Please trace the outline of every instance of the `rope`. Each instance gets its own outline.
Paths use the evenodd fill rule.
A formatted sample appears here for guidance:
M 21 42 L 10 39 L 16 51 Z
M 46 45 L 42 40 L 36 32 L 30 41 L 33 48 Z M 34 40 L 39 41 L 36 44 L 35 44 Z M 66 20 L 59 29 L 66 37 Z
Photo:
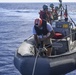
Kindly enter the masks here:
M 36 66 L 37 60 L 40 52 L 38 51 L 36 56 L 33 68 L 32 75 L 34 75 Z

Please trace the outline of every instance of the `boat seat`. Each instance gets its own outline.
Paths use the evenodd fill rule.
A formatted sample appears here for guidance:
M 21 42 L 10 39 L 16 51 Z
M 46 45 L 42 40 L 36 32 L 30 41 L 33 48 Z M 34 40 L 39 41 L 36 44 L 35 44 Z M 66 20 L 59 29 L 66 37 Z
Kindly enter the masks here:
M 55 32 L 55 34 L 53 38 L 54 39 L 62 39 L 63 38 L 63 34 L 59 32 Z

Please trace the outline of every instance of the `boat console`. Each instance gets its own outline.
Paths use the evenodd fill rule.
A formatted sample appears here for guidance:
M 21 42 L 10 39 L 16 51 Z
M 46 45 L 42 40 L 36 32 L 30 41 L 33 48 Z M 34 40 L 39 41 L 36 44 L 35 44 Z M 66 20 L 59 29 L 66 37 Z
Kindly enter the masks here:
M 71 50 L 74 48 L 75 48 L 76 40 L 76 35 L 75 31 L 76 33 L 76 28 L 73 28 L 72 24 L 71 23 L 71 22 L 63 20 L 61 20 L 57 21 L 59 20 L 55 21 L 52 23 L 52 26 L 55 32 L 55 35 L 52 39 L 52 48 L 53 54 L 61 54 Z

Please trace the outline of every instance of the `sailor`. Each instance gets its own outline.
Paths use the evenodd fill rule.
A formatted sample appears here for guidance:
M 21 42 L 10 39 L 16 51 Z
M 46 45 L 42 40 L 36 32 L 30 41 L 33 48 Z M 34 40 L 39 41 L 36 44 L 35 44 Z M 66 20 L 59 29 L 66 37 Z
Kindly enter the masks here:
M 54 31 L 51 25 L 49 24 L 51 23 L 45 22 L 47 21 L 40 19 L 42 18 L 37 18 L 37 20 L 36 18 L 34 22 L 33 33 L 35 42 L 37 47 L 40 47 L 38 46 L 42 43 L 40 42 L 43 42 L 43 46 L 50 46 L 47 48 L 46 55 L 49 56 L 51 55 L 51 50 L 52 52 L 51 48 L 50 43 L 51 45 L 51 41 L 50 38 L 52 38 L 54 34 Z
M 54 4 L 52 3 L 51 2 L 50 7 L 53 13 L 54 9 Z
M 51 12 L 50 10 L 51 14 L 51 17 L 50 15 L 51 20 L 57 20 L 58 19 L 58 15 L 57 10 L 58 12 L 58 7 L 56 6 L 55 8 L 53 3 L 52 2 L 50 5 L 51 10 L 50 8 Z
M 51 18 L 53 21 L 53 17 L 54 9 L 54 5 L 55 4 L 51 3 L 50 6 Z
M 57 20 L 58 18 L 58 8 L 59 10 L 58 6 L 55 6 L 54 15 L 53 13 L 54 20 Z
M 48 7 L 45 3 L 45 5 L 43 5 L 43 10 L 40 10 L 39 14 L 41 19 L 44 19 L 48 22 L 50 22 L 50 12 L 48 11 Z

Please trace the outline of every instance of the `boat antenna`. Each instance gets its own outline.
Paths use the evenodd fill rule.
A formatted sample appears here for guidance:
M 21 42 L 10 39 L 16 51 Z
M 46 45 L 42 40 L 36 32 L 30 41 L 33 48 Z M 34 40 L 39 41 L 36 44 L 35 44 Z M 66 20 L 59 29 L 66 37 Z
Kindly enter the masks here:
M 59 0 L 60 3 L 62 3 L 62 0 Z
M 62 4 L 62 0 L 59 0 L 60 4 L 59 7 L 61 11 L 61 15 L 60 13 L 61 16 L 61 20 L 62 18 L 62 6 L 63 8 Z

